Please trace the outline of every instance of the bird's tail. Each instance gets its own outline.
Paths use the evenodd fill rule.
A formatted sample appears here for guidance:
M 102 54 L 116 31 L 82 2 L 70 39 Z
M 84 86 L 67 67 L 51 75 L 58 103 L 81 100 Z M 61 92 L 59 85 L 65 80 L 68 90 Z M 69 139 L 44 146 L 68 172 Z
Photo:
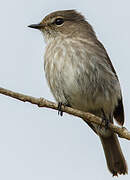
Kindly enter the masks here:
M 100 137 L 103 147 L 105 155 L 108 168 L 113 175 L 114 176 L 118 176 L 118 174 L 127 174 L 128 172 L 127 165 L 121 149 L 118 139 L 116 135 L 117 134 L 112 134 L 112 136 L 106 138 L 101 136 Z

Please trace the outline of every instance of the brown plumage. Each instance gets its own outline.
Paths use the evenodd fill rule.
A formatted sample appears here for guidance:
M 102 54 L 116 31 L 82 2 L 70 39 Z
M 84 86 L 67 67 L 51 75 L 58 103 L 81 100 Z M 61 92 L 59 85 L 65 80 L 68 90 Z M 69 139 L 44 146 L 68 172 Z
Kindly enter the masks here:
M 46 77 L 51 90 L 57 102 L 61 103 L 86 112 L 90 112 L 106 120 L 106 122 L 110 122 L 113 123 L 113 118 L 122 126 L 124 122 L 124 114 L 121 91 L 119 81 L 114 68 L 106 51 L 104 47 L 101 43 L 97 38 L 95 33 L 92 27 L 85 19 L 81 14 L 74 10 L 65 10 L 63 11 L 57 11 L 50 14 L 44 18 L 40 24 L 32 25 L 28 27 L 39 29 L 43 33 L 45 41 L 47 45 L 45 54 L 44 59 L 45 59 L 44 66 Z M 117 176 L 119 174 L 125 174 L 128 172 L 127 165 L 120 146 L 117 136 L 112 132 L 109 129 L 101 128 L 97 125 L 93 123 L 88 123 L 88 124 L 100 138 L 101 140 L 106 158 L 108 168 L 113 175 L 113 176 Z

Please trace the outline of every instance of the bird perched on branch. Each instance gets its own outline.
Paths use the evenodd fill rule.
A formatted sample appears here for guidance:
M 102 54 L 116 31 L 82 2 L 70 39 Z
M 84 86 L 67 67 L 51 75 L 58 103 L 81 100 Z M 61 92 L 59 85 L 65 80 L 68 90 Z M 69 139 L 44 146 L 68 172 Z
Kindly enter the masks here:
M 117 176 L 119 174 L 127 174 L 127 165 L 124 157 L 116 134 L 109 130 L 109 122 L 113 123 L 113 118 L 122 126 L 124 122 L 124 114 L 121 91 L 120 84 L 117 76 L 113 66 L 107 53 L 104 47 L 101 43 L 97 38 L 95 33 L 92 27 L 85 19 L 81 14 L 74 10 L 66 10 L 62 11 L 57 11 L 47 15 L 39 24 L 35 24 L 28 26 L 32 28 L 39 29 L 43 33 L 46 44 L 46 49 L 44 57 L 44 67 L 47 80 L 50 88 L 56 100 L 59 104 L 59 110 L 62 104 L 76 109 L 92 113 L 102 118 L 106 125 L 106 128 L 99 126 L 93 123 L 87 123 L 99 137 L 103 146 L 104 151 L 106 158 L 108 168 L 113 175 L 113 176 Z

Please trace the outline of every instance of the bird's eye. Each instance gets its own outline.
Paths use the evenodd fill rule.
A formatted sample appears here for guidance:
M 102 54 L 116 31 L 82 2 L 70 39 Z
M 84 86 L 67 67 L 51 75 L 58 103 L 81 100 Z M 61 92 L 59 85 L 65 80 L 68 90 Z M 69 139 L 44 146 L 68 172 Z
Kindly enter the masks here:
M 60 18 L 58 18 L 55 20 L 55 24 L 58 25 L 62 25 L 64 23 L 64 19 Z

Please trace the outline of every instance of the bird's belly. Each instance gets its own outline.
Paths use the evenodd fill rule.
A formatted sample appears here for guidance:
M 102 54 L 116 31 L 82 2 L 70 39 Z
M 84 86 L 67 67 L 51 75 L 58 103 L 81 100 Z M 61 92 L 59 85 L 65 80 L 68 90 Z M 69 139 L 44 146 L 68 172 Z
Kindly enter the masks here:
M 95 112 L 100 110 L 98 109 L 105 109 L 103 110 L 109 113 L 112 112 L 114 108 L 117 104 L 117 101 L 120 96 L 120 86 L 118 81 L 113 74 L 109 72 L 108 68 L 103 65 L 102 70 L 95 59 L 91 59 L 91 61 L 86 53 L 78 50 L 78 48 L 74 49 L 69 46 L 65 46 L 61 42 L 61 46 L 57 43 L 59 45 L 51 44 L 47 49 L 45 55 L 45 62 L 44 67 L 47 80 L 51 90 L 57 102 L 61 102 L 65 104 L 69 104 L 72 107 L 84 111 Z M 52 45 L 54 49 L 52 52 Z M 77 52 L 79 53 L 77 57 Z
M 114 93 L 108 89 L 110 88 L 103 89 L 105 88 L 101 86 L 100 82 L 95 83 L 91 80 L 90 75 L 91 77 L 91 71 L 89 75 L 88 76 L 86 72 L 83 72 L 77 69 L 75 72 L 75 69 L 70 65 L 67 66 L 64 66 L 64 68 L 59 70 L 58 67 L 56 70 L 56 67 L 50 68 L 51 70 L 48 74 L 46 71 L 46 76 L 51 90 L 57 102 L 61 102 L 64 104 L 68 104 L 72 107 L 83 111 L 95 113 L 101 111 L 99 110 L 103 109 L 108 112 L 109 110 L 111 113 L 111 108 L 112 110 L 114 105 L 115 106 L 117 99 L 118 98 L 111 93 Z

